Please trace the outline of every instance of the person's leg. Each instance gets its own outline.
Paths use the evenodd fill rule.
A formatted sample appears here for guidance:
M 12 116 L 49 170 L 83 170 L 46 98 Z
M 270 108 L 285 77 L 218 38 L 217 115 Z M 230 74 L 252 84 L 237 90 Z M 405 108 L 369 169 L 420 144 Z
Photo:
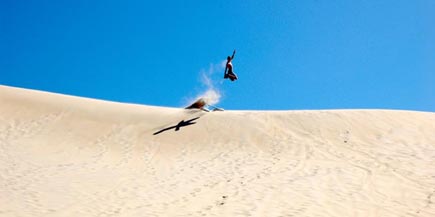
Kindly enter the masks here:
M 232 81 L 237 80 L 237 78 L 236 74 L 232 71 L 231 71 L 228 76 L 229 77 L 230 77 Z
M 227 77 L 230 78 L 234 77 L 234 74 L 231 68 L 228 70 Z
M 229 74 L 228 77 L 229 77 L 231 81 L 237 80 L 237 76 L 233 73 Z

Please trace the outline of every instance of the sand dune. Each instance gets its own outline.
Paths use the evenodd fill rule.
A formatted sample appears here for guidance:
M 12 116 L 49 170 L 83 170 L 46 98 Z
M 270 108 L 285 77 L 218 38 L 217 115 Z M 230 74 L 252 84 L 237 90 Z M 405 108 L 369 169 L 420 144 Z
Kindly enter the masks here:
M 141 216 L 346 216 L 435 216 L 435 113 L 380 110 L 277 111 L 234 111 L 214 112 L 116 103 L 29 90 L 0 86 L 0 216 Z

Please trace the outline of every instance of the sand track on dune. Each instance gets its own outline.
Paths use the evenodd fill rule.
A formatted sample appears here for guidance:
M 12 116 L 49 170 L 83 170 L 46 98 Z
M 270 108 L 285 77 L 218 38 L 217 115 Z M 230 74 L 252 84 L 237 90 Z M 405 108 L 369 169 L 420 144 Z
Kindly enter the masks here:
M 375 110 L 289 111 L 234 111 L 212 112 L 115 103 L 0 86 L 0 216 L 253 216 L 435 216 L 435 114 L 422 112 Z

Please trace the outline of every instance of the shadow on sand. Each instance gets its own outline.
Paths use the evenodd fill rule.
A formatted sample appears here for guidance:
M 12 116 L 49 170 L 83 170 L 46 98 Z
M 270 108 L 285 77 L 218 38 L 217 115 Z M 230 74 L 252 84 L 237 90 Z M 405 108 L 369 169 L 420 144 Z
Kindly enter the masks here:
M 175 131 L 177 131 L 182 127 L 183 127 L 187 126 L 192 125 L 197 123 L 192 121 L 194 121 L 200 118 L 201 117 L 197 117 L 186 121 L 183 120 L 181 121 L 176 125 L 169 127 L 163 129 L 152 134 L 155 135 L 156 135 L 168 130 L 174 129 L 175 127 Z

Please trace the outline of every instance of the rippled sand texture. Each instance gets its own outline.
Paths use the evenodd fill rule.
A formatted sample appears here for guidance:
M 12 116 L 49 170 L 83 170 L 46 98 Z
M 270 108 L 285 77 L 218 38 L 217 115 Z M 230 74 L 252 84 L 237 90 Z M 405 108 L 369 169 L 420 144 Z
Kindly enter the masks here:
M 281 111 L 235 111 L 213 112 L 116 103 L 0 86 L 0 216 L 28 217 L 41 216 L 124 216 L 128 217 L 179 216 L 363 216 L 435 216 L 435 113 L 379 110 Z

